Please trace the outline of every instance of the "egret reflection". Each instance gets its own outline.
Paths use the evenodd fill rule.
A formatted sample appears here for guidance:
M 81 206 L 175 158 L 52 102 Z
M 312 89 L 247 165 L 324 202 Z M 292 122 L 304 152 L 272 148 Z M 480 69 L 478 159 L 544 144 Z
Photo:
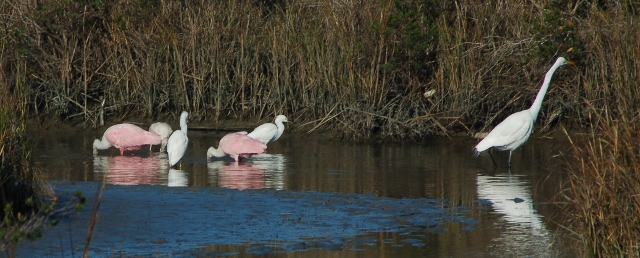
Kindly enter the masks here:
M 102 156 L 96 155 L 93 159 L 93 171 L 100 176 L 105 176 L 106 183 L 121 185 L 139 185 L 143 184 L 156 185 L 163 185 L 166 179 L 166 172 L 169 168 L 166 159 L 166 154 L 153 154 L 147 157 L 135 156 Z
M 541 247 L 549 246 L 552 242 L 550 232 L 545 226 L 542 220 L 542 216 L 535 210 L 531 190 L 530 182 L 521 176 L 506 174 L 498 175 L 479 175 L 477 179 L 477 184 L 478 198 L 491 201 L 491 205 L 496 213 L 503 215 L 505 225 L 500 237 L 493 240 L 501 243 L 500 246 L 506 245 L 509 249 L 523 255 L 534 254 L 543 254 L 550 250 Z
M 220 161 L 209 162 L 207 165 L 211 183 L 224 188 L 243 190 L 248 189 L 262 189 L 267 188 L 280 190 L 284 189 L 285 184 L 284 181 L 285 158 L 280 154 L 261 154 L 252 157 L 248 162 L 239 162 L 241 163 Z
M 170 169 L 168 173 L 167 180 L 168 178 L 167 185 L 167 186 L 172 187 L 184 187 L 188 186 L 188 179 L 186 175 L 186 172 L 183 170 Z

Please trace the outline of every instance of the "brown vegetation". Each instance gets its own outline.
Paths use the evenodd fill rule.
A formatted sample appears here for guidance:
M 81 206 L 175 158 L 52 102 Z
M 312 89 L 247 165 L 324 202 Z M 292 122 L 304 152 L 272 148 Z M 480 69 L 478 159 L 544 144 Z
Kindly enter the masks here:
M 485 131 L 513 112 L 529 107 L 546 71 L 559 55 L 577 63 L 577 69 L 561 69 L 554 77 L 535 130 L 548 130 L 560 122 L 575 130 L 590 130 L 594 133 L 587 148 L 576 145 L 576 155 L 581 158 L 570 179 L 569 197 L 575 225 L 593 255 L 638 255 L 638 220 L 637 165 L 638 148 L 636 131 L 640 98 L 640 30 L 636 29 L 640 20 L 640 4 L 633 0 L 606 1 L 530 0 L 500 1 L 469 0 L 293 1 L 120 0 L 112 1 L 39 0 L 21 1 L 0 1 L 0 88 L 21 98 L 28 105 L 18 111 L 40 118 L 54 117 L 59 120 L 96 126 L 100 99 L 106 98 L 108 119 L 118 121 L 125 117 L 164 119 L 183 110 L 189 110 L 194 120 L 213 122 L 226 119 L 271 118 L 280 113 L 286 114 L 305 130 L 338 129 L 353 137 L 421 137 L 427 135 Z M 11 113 L 15 108 L 3 100 L 3 111 Z M 28 150 L 11 150 L 20 157 L 28 157 Z
M 118 121 L 125 117 L 167 119 L 167 114 L 188 110 L 196 121 L 262 118 L 269 119 L 282 112 L 309 130 L 316 127 L 341 129 L 354 137 L 409 137 L 486 130 L 514 111 L 526 108 L 533 99 L 545 72 L 558 55 L 579 63 L 579 70 L 566 70 L 555 76 L 539 120 L 544 131 L 558 122 L 588 126 L 594 113 L 623 97 L 636 97 L 625 94 L 636 89 L 638 70 L 637 60 L 639 32 L 630 29 L 637 21 L 637 5 L 632 1 L 614 1 L 603 4 L 586 1 L 449 1 L 429 0 L 347 1 L 148 1 L 134 0 L 112 1 L 43 1 L 5 1 L 0 4 L 2 83 L 25 88 L 30 114 L 96 125 L 100 97 L 106 97 L 109 119 Z M 596 110 L 585 109 L 583 99 L 593 101 Z
M 52 191 L 32 166 L 32 157 L 26 130 L 26 109 L 23 88 L 9 88 L 4 83 L 0 87 L 0 135 L 0 202 L 1 206 L 0 213 L 0 251 L 6 251 L 8 257 L 13 257 L 16 245 L 26 240 L 34 241 L 42 235 L 42 227 L 48 224 L 55 224 L 56 220 L 50 220 L 49 215 L 61 215 L 71 211 L 72 205 L 77 209 L 81 208 L 85 200 L 79 192 L 75 195 L 80 201 L 76 203 L 70 202 L 63 207 L 56 207 L 57 203 Z M 24 80 L 20 77 L 16 80 Z
M 602 117 L 586 143 L 574 143 L 574 155 L 577 161 L 570 171 L 564 197 L 570 201 L 570 205 L 566 207 L 569 224 L 568 228 L 584 243 L 584 252 L 590 256 L 605 257 L 640 257 L 640 231 L 638 227 L 640 223 L 640 159 L 640 135 L 637 130 L 638 126 L 638 115 L 622 115 L 614 119 L 608 116 Z
M 45 194 L 47 189 L 43 182 L 39 181 L 30 164 L 30 152 L 27 147 L 25 127 L 25 123 L 20 121 L 19 117 L 24 110 L 21 105 L 19 97 L 16 101 L 16 96 L 8 92 L 6 88 L 1 87 L 0 100 L 2 104 L 0 108 L 0 202 L 1 206 L 0 215 L 0 250 L 8 250 L 10 257 L 12 248 L 25 239 L 35 239 L 40 235 L 38 228 L 43 225 L 47 217 L 38 210 L 47 208 L 39 204 L 47 197 L 53 196 Z

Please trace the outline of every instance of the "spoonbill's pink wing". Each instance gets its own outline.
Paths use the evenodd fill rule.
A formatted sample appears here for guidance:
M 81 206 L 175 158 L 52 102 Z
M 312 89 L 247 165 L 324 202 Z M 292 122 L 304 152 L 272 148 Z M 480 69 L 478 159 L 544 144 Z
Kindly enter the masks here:
M 260 154 L 265 152 L 267 147 L 265 144 L 248 136 L 247 134 L 239 133 L 226 134 L 220 141 L 219 146 L 223 151 L 231 156 L 235 155 L 246 154 L 252 155 L 255 154 Z
M 105 134 L 110 143 L 117 148 L 133 148 L 149 144 L 153 145 L 157 145 L 161 143 L 162 139 L 156 134 L 147 131 L 135 125 L 131 124 L 121 124 L 110 127 Z

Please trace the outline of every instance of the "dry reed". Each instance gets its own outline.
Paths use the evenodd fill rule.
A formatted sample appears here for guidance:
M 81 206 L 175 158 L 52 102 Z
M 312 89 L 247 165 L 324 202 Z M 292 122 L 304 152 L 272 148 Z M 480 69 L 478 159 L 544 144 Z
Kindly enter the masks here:
M 286 1 L 123 0 L 111 1 L 6 1 L 0 2 L 0 84 L 7 93 L 19 91 L 24 98 L 23 114 L 97 125 L 101 97 L 106 99 L 108 120 L 120 120 L 125 117 L 163 119 L 187 109 L 193 114 L 192 120 L 208 122 L 229 119 L 271 118 L 280 113 L 293 117 L 305 131 L 340 129 L 348 136 L 358 138 L 374 137 L 397 138 L 486 131 L 508 115 L 529 106 L 549 65 L 560 55 L 577 63 L 577 69 L 563 69 L 556 74 L 543 105 L 536 130 L 549 130 L 560 122 L 575 130 L 594 132 L 588 147 L 576 146 L 576 154 L 583 162 L 574 170 L 569 191 L 576 224 L 593 231 L 581 232 L 592 255 L 637 255 L 637 237 L 629 226 L 636 226 L 637 193 L 632 192 L 637 152 L 634 135 L 640 102 L 639 86 L 640 76 L 640 30 L 631 29 L 638 27 L 640 4 L 633 0 L 596 1 L 542 0 L 488 1 L 476 0 Z M 11 110 L 10 105 L 3 101 L 0 105 Z
M 213 122 L 228 119 L 271 118 L 282 112 L 306 125 L 306 130 L 340 129 L 348 135 L 358 138 L 377 136 L 388 138 L 416 137 L 460 132 L 485 131 L 512 112 L 526 108 L 535 94 L 545 71 L 557 56 L 563 55 L 582 64 L 580 71 L 565 71 L 555 77 L 539 119 L 546 131 L 558 122 L 588 126 L 591 113 L 574 95 L 591 100 L 600 108 L 616 101 L 602 82 L 609 82 L 617 76 L 602 70 L 603 66 L 635 65 L 635 55 L 616 60 L 605 57 L 609 48 L 624 51 L 623 45 L 639 45 L 637 33 L 624 30 L 636 22 L 634 4 L 630 1 L 602 4 L 585 1 L 442 1 L 438 0 L 334 1 L 153 1 L 131 0 L 88 2 L 37 1 L 5 1 L 1 3 L 3 78 L 11 84 L 17 70 L 13 63 L 23 64 L 29 114 L 96 126 L 101 96 L 107 100 L 107 119 L 168 119 L 167 115 L 190 109 L 195 121 Z M 636 72 L 632 72 L 619 79 L 635 84 Z M 621 42 L 611 37 L 626 37 Z
M 573 145 L 576 162 L 572 162 L 564 196 L 571 202 L 565 209 L 569 223 L 567 227 L 583 244 L 583 252 L 585 256 L 600 257 L 640 257 L 640 231 L 637 226 L 640 222 L 640 163 L 639 120 L 638 83 L 640 79 L 640 65 L 637 60 L 640 47 L 638 40 L 640 32 L 623 29 L 638 23 L 638 17 L 626 15 L 613 16 L 612 13 L 638 12 L 638 4 L 631 1 L 622 1 L 603 9 L 592 8 L 582 11 L 584 16 L 598 18 L 580 23 L 578 31 L 593 31 L 589 36 L 590 40 L 584 47 L 591 50 L 593 54 L 585 55 L 581 61 L 582 73 L 580 87 L 576 89 L 574 100 L 566 100 L 565 103 L 578 102 L 583 105 L 576 105 L 576 121 L 590 127 L 589 136 L 586 142 L 576 140 Z
M 603 119 L 598 127 L 599 133 L 593 132 L 589 139 L 586 143 L 574 143 L 574 151 L 577 161 L 571 170 L 567 183 L 565 196 L 571 203 L 566 208 L 569 223 L 568 228 L 584 245 L 584 253 L 590 256 L 605 257 L 640 257 L 640 231 L 637 227 L 640 223 L 640 162 L 640 143 L 637 129 L 638 117 L 633 118 L 623 117 L 615 120 L 608 118 Z

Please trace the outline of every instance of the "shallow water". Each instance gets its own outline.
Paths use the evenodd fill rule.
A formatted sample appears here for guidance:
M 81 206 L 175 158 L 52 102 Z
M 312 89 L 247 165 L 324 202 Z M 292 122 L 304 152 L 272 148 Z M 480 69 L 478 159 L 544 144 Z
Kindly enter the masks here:
M 532 139 L 514 153 L 510 172 L 506 165 L 508 153 L 493 153 L 500 168 L 495 169 L 487 153 L 475 158 L 471 150 L 477 141 L 471 138 L 437 139 L 400 143 L 348 143 L 317 136 L 287 132 L 276 142 L 270 143 L 267 152 L 237 164 L 228 160 L 206 161 L 206 150 L 225 133 L 190 130 L 190 144 L 180 169 L 169 169 L 166 154 L 144 150 L 121 157 L 115 148 L 93 156 L 91 146 L 94 139 L 101 136 L 102 131 L 34 132 L 34 153 L 37 163 L 61 199 L 66 200 L 79 188 L 90 201 L 80 214 L 61 219 L 61 224 L 46 231 L 42 239 L 19 246 L 18 256 L 81 256 L 87 233 L 91 206 L 100 181 L 107 181 L 91 243 L 91 256 L 169 256 L 173 257 L 253 255 L 282 256 L 318 257 L 337 253 L 341 256 L 429 257 L 507 257 L 522 256 L 567 257 L 568 249 L 557 232 L 560 215 L 556 205 L 549 203 L 558 192 L 564 159 L 561 155 L 569 146 L 556 139 Z

